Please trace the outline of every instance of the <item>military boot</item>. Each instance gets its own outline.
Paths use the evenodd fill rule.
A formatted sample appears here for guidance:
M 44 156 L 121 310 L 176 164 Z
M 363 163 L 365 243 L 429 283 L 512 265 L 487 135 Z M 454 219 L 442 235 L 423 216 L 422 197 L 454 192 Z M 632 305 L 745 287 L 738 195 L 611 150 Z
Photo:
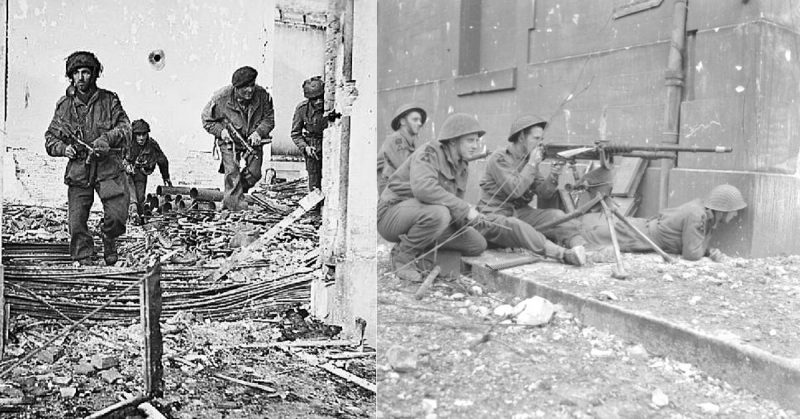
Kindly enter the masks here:
M 403 280 L 416 283 L 422 282 L 423 279 L 417 269 L 414 255 L 401 251 L 398 246 L 394 246 L 391 252 L 392 267 L 396 276 Z
M 113 266 L 118 260 L 118 256 L 116 248 L 116 244 L 115 239 L 111 239 L 103 236 L 103 243 L 104 253 L 103 251 L 104 260 L 107 266 Z
M 586 252 L 584 246 L 577 246 L 570 249 L 565 250 L 562 260 L 565 264 L 576 266 L 582 266 L 586 264 Z

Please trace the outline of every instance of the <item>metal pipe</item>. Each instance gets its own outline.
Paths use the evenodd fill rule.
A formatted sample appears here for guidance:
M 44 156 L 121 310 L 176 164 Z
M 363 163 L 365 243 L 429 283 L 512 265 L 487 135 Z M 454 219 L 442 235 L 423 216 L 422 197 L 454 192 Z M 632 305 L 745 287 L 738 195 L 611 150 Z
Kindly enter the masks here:
M 682 98 L 683 84 L 685 75 L 683 69 L 684 65 L 683 58 L 685 48 L 686 32 L 687 0 L 674 0 L 673 19 L 673 26 L 665 80 L 667 94 L 664 118 L 664 131 L 662 135 L 662 144 L 678 144 L 679 140 L 680 108 Z M 668 204 L 670 171 L 674 166 L 674 160 L 664 158 L 661 162 L 661 168 L 659 184 L 659 209 L 665 209 Z
M 224 193 L 216 189 L 204 188 L 198 188 L 194 187 L 190 189 L 189 194 L 192 200 L 204 201 L 221 202 L 224 196 Z
M 159 185 L 156 189 L 156 195 L 163 195 L 167 194 L 174 195 L 180 194 L 182 195 L 186 195 L 190 193 L 191 187 L 174 187 Z

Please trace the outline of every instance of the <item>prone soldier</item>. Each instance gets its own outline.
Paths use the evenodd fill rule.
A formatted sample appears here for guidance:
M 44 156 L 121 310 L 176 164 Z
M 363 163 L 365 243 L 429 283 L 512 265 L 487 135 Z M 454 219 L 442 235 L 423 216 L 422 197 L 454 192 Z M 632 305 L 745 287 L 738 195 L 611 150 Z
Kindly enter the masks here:
M 140 118 L 132 123 L 132 130 L 133 140 L 125 152 L 124 166 L 129 179 L 129 184 L 132 189 L 130 193 L 130 204 L 129 213 L 136 213 L 141 217 L 143 213 L 148 176 L 152 174 L 157 165 L 161 174 L 165 186 L 173 186 L 170 177 L 168 160 L 156 140 L 150 136 L 150 125 Z
M 270 134 L 274 127 L 274 110 L 272 98 L 264 88 L 256 84 L 257 71 L 253 67 L 246 66 L 238 69 L 232 75 L 231 85 L 225 87 L 215 93 L 202 112 L 202 121 L 204 129 L 215 137 L 215 146 L 220 148 L 222 160 L 219 173 L 224 173 L 224 189 L 223 208 L 238 212 L 248 207 L 243 195 L 262 178 L 263 144 L 271 142 Z M 244 157 L 245 167 L 240 169 L 239 162 Z
M 122 153 L 130 138 L 131 131 L 130 122 L 116 93 L 97 87 L 96 81 L 102 72 L 102 65 L 93 53 L 86 51 L 77 51 L 66 59 L 66 77 L 71 81 L 66 93 L 57 103 L 53 118 L 45 134 L 45 148 L 49 156 L 68 158 L 64 181 L 68 186 L 70 253 L 72 260 L 82 265 L 91 265 L 94 254 L 94 241 L 87 224 L 95 193 L 99 196 L 103 205 L 104 216 L 101 228 L 105 264 L 114 265 L 117 261 L 116 238 L 125 233 L 128 214 L 129 192 L 122 161 Z

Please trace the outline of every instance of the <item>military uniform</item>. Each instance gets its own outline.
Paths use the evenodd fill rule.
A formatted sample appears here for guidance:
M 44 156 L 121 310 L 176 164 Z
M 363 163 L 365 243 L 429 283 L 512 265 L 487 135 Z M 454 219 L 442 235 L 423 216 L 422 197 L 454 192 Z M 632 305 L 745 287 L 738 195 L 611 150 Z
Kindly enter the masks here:
M 324 128 L 327 128 L 328 122 L 324 115 L 324 110 L 322 106 L 316 108 L 309 103 L 309 100 L 304 100 L 296 107 L 293 118 L 291 133 L 291 138 L 298 148 L 304 153 L 305 157 L 306 168 L 308 175 L 309 189 L 321 189 L 322 171 L 322 141 Z M 314 147 L 317 151 L 318 158 L 306 155 L 304 150 L 308 146 Z
M 629 218 L 632 224 L 647 235 L 650 239 L 666 252 L 670 253 L 681 254 L 684 259 L 693 261 L 700 259 L 708 253 L 713 219 L 713 214 L 710 209 L 706 208 L 702 200 L 697 199 L 676 207 L 663 210 L 658 216 L 647 219 L 643 218 Z M 606 246 L 611 244 L 611 239 L 606 220 L 602 214 L 596 213 L 591 213 L 581 217 L 583 234 L 591 245 L 600 246 Z M 649 245 L 630 228 L 621 222 L 616 222 L 615 227 L 621 251 L 630 252 L 643 252 L 652 250 Z
M 494 152 L 488 159 L 485 172 L 480 182 L 482 193 L 476 209 L 485 214 L 496 214 L 520 219 L 534 228 L 566 216 L 563 211 L 556 209 L 536 209 L 529 205 L 535 195 L 542 199 L 550 199 L 557 193 L 558 183 L 557 175 L 553 174 L 545 178 L 539 173 L 538 169 L 528 164 L 529 155 L 520 155 L 511 144 L 506 148 Z M 574 220 L 540 231 L 548 238 L 566 247 L 582 246 L 586 241 L 580 236 L 580 223 Z
M 423 126 L 427 119 L 427 113 L 422 107 L 411 104 L 404 104 L 397 109 L 390 124 L 393 132 L 387 136 L 382 144 L 377 157 L 378 196 L 385 188 L 389 178 L 397 169 L 416 149 L 420 143 L 419 135 L 412 135 L 407 130 L 401 129 L 401 124 L 400 120 L 412 112 L 418 112 Z
M 274 127 L 274 110 L 272 98 L 264 88 L 256 85 L 252 99 L 245 105 L 240 104 L 234 95 L 236 90 L 232 84 L 216 93 L 202 111 L 202 120 L 204 129 L 215 137 L 216 145 L 220 149 L 222 160 L 220 172 L 224 174 L 224 190 L 223 208 L 234 210 L 246 208 L 244 194 L 262 178 L 263 145 L 253 146 L 254 154 L 249 157 L 244 168 L 240 170 L 239 161 L 247 150 L 232 132 L 233 143 L 226 143 L 222 139 L 222 132 L 225 128 L 225 120 L 229 121 L 238 134 L 246 141 L 253 132 L 257 132 L 263 140 L 267 141 Z
M 468 163 L 455 157 L 447 144 L 428 143 L 410 156 L 391 177 L 378 205 L 378 231 L 387 241 L 398 242 L 398 251 L 415 254 L 428 250 L 434 243 L 448 241 L 440 248 L 460 251 L 463 255 L 474 256 L 483 252 L 489 244 L 501 247 L 520 247 L 555 258 L 562 258 L 564 249 L 550 242 L 542 235 L 520 220 L 495 214 L 483 216 L 488 222 L 477 222 L 472 226 L 462 229 L 467 223 L 467 217 L 470 207 L 464 199 L 468 175 Z M 451 239 L 454 233 L 460 230 L 459 236 Z
M 148 176 L 152 174 L 157 166 L 165 183 L 169 181 L 170 177 L 168 160 L 155 139 L 150 136 L 142 147 L 135 140 L 131 141 L 131 145 L 126 152 L 125 159 L 126 164 L 130 166 L 133 173 L 129 173 L 130 184 L 133 189 L 130 194 L 131 196 L 130 202 L 136 204 L 139 214 L 142 214 L 146 191 Z
M 92 145 L 96 139 L 105 139 L 112 151 L 103 156 L 91 156 L 87 164 L 88 151 L 82 145 L 73 145 L 78 152 L 77 156 L 68 162 L 64 178 L 68 188 L 70 244 L 70 254 L 73 261 L 84 260 L 94 255 L 94 242 L 87 224 L 96 191 L 103 205 L 104 215 L 101 230 L 106 239 L 113 241 L 125 232 L 128 213 L 129 192 L 122 162 L 122 151 L 129 140 L 131 133 L 130 122 L 115 92 L 97 88 L 85 102 L 78 97 L 71 85 L 66 95 L 57 102 L 55 113 L 45 136 L 45 149 L 50 156 L 59 157 L 66 156 L 67 146 L 74 144 L 68 132 L 81 132 L 85 142 Z

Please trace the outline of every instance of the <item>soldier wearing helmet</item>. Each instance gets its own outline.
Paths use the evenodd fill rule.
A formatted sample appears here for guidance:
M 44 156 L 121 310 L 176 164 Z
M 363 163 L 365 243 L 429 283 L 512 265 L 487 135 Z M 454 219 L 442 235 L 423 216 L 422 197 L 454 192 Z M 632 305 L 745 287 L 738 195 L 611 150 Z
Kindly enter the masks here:
M 204 129 L 215 137 L 215 150 L 218 146 L 221 153 L 220 173 L 224 173 L 224 189 L 223 208 L 238 212 L 248 207 L 243 195 L 262 178 L 263 145 L 271 142 L 271 133 L 274 128 L 274 108 L 272 98 L 265 88 L 256 84 L 257 70 L 247 65 L 234 71 L 230 84 L 216 92 L 203 110 L 201 116 Z M 250 152 L 243 142 L 247 142 L 254 152 Z M 239 167 L 243 156 L 245 161 L 243 167 Z
M 524 115 L 516 119 L 512 125 L 508 138 L 509 144 L 506 148 L 495 151 L 488 159 L 485 172 L 480 182 L 481 198 L 477 206 L 478 210 L 485 214 L 496 214 L 516 217 L 535 228 L 539 226 L 561 218 L 565 215 L 563 211 L 556 209 L 538 209 L 530 206 L 532 199 L 537 196 L 541 199 L 550 199 L 557 193 L 558 179 L 563 165 L 554 165 L 547 177 L 542 176 L 539 167 L 543 159 L 541 146 L 547 122 L 543 118 L 532 115 Z M 575 248 L 585 245 L 587 241 L 580 235 L 580 222 L 572 220 L 551 228 L 541 231 L 548 239 L 569 248 Z
M 456 250 L 467 256 L 479 255 L 487 248 L 487 242 L 504 247 L 523 247 L 540 254 L 546 254 L 545 239 L 531 227 L 519 220 L 494 214 L 482 215 L 471 205 L 464 200 L 468 177 L 468 159 L 477 151 L 479 138 L 486 134 L 475 117 L 467 114 L 457 113 L 446 118 L 436 143 L 431 142 L 416 150 L 391 176 L 378 204 L 378 231 L 385 240 L 398 243 L 392 250 L 392 263 L 396 274 L 402 279 L 414 282 L 421 281 L 421 276 L 415 264 L 419 256 L 433 247 L 436 242 L 441 243 L 440 249 Z M 567 257 L 569 263 L 582 264 L 581 257 L 576 254 Z M 565 260 L 563 252 L 557 256 Z
M 128 214 L 128 188 L 122 161 L 122 153 L 131 135 L 130 122 L 117 95 L 113 92 L 97 87 L 96 82 L 104 68 L 95 55 L 87 51 L 77 51 L 66 59 L 66 77 L 71 81 L 65 95 L 57 102 L 54 116 L 45 134 L 45 149 L 50 156 L 68 158 L 65 176 L 69 208 L 70 254 L 73 261 L 83 265 L 93 264 L 94 240 L 88 228 L 87 223 L 96 192 L 103 204 L 104 215 L 101 228 L 105 264 L 114 265 L 117 261 L 116 238 L 125 233 Z
M 324 84 L 320 76 L 315 76 L 304 81 L 302 86 L 305 100 L 299 103 L 294 113 L 291 132 L 291 138 L 304 155 L 308 174 L 309 190 L 321 189 L 322 171 L 322 145 L 323 131 L 328 125 L 328 121 L 324 116 Z
M 633 225 L 645 234 L 666 252 L 680 254 L 684 259 L 692 261 L 698 260 L 707 255 L 713 260 L 720 261 L 723 255 L 719 250 L 710 248 L 709 244 L 713 234 L 720 224 L 731 222 L 747 205 L 738 189 L 732 185 L 724 184 L 714 188 L 706 199 L 696 199 L 674 208 L 663 209 L 657 216 L 648 219 L 642 218 L 629 218 Z M 581 217 L 585 236 L 591 245 L 609 245 L 611 240 L 607 225 L 600 214 L 594 213 Z M 621 250 L 628 252 L 642 252 L 651 251 L 649 245 L 624 224 L 617 222 L 616 227 Z
M 150 136 L 150 126 L 145 120 L 141 119 L 132 122 L 132 130 L 133 140 L 126 151 L 124 165 L 129 178 L 129 185 L 132 186 L 129 213 L 136 213 L 140 218 L 143 214 L 148 175 L 152 175 L 157 165 L 161 174 L 165 186 L 172 186 L 169 171 L 169 162 L 156 140 Z
M 427 118 L 427 113 L 422 107 L 412 104 L 404 104 L 397 109 L 391 121 L 390 125 L 393 132 L 387 136 L 382 144 L 377 156 L 377 168 L 379 195 L 384 189 L 389 178 L 396 169 L 413 153 L 420 142 L 418 135 Z

